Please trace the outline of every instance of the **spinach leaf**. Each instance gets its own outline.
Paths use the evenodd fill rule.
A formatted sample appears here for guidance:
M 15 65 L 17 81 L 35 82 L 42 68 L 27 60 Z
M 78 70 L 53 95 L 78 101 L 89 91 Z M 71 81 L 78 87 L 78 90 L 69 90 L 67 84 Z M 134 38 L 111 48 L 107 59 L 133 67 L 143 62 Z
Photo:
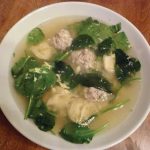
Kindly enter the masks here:
M 98 47 L 97 54 L 100 56 L 104 56 L 102 55 L 109 54 L 111 51 L 111 49 L 113 41 L 111 37 L 107 38 L 100 43 L 99 42 Z
M 67 50 L 69 51 L 62 52 L 64 53 L 61 52 L 56 54 L 53 60 L 53 62 L 58 61 L 62 61 L 66 59 L 69 55 L 71 52 L 72 51 Z
M 129 99 L 127 99 L 117 102 L 111 104 L 107 106 L 100 110 L 98 114 L 103 114 L 110 111 L 115 110 L 117 110 L 123 108 L 125 105 L 126 104 L 129 102 Z
M 113 47 L 116 49 L 121 49 L 125 51 L 129 49 L 130 48 L 130 44 L 126 35 L 124 32 L 120 32 L 116 34 L 114 34 L 112 38 L 113 38 Z
M 75 74 L 72 68 L 68 65 L 61 61 L 57 61 L 54 63 L 54 67 L 53 69 L 55 73 L 60 75 L 61 81 L 61 82 L 66 84 L 71 89 L 77 86 L 77 84 L 75 80 Z
M 29 117 L 29 115 L 32 109 L 36 103 L 38 98 L 39 97 L 50 87 L 54 85 L 56 81 L 56 76 L 54 72 L 49 68 L 45 64 L 40 67 L 39 68 L 40 64 L 38 64 L 36 60 L 31 57 L 26 57 L 28 58 L 27 61 L 25 61 L 24 65 L 17 65 L 23 60 L 27 60 L 23 58 L 16 63 L 12 69 L 16 71 L 13 71 L 13 76 L 15 80 L 15 86 L 18 92 L 25 96 L 29 99 L 29 102 L 25 117 L 25 118 Z M 21 66 L 23 67 L 20 67 Z M 14 68 L 16 69 L 13 69 Z
M 111 31 L 115 33 L 119 32 L 121 29 L 121 23 L 118 23 L 118 24 L 110 26 Z
M 11 70 L 12 76 L 15 78 L 19 76 L 19 75 L 24 73 L 25 72 L 26 72 L 30 69 L 35 67 L 39 67 L 41 65 L 36 61 L 38 60 L 36 60 L 32 57 L 28 56 L 26 57 L 22 57 L 19 61 L 15 63 Z
M 27 56 L 29 57 L 25 57 L 21 58 L 18 62 L 17 61 L 11 70 L 13 77 L 16 77 L 22 70 L 29 59 L 31 57 Z
M 48 110 L 46 106 L 41 98 L 42 97 L 36 97 L 32 96 L 29 100 L 32 102 L 29 102 L 28 107 L 28 109 L 26 111 L 25 117 L 26 115 L 25 119 L 26 118 L 28 117 L 33 119 L 41 112 L 45 112 L 46 111 L 47 113 Z
M 30 118 L 34 118 L 31 116 L 35 116 L 31 113 L 34 111 L 36 103 L 39 103 L 37 102 L 42 100 L 39 99 L 39 97 L 30 96 L 29 99 L 28 105 L 25 113 L 24 119 Z
M 45 36 L 42 30 L 41 29 L 36 27 L 37 28 L 32 29 L 32 32 L 31 30 L 27 37 L 27 40 L 29 44 L 31 44 L 35 45 L 39 43 L 44 40 Z
M 44 64 L 44 65 L 41 66 L 35 59 L 29 56 L 27 57 L 22 58 L 13 66 L 12 70 L 12 74 L 15 80 L 15 86 L 17 90 L 18 91 L 25 96 L 26 96 L 29 101 L 25 115 L 25 119 L 30 118 L 32 118 L 40 130 L 47 131 L 53 128 L 53 127 L 55 123 L 55 116 L 50 113 L 49 112 L 44 104 L 41 99 L 42 95 L 47 89 L 55 84 L 56 80 L 56 76 L 54 72 L 50 69 L 49 65 Z
M 73 24 L 72 26 L 75 26 L 73 27 L 76 32 L 77 35 L 80 35 L 85 34 L 91 36 L 95 42 L 96 43 L 100 42 L 102 40 L 112 36 L 112 32 L 113 33 L 108 25 L 101 23 L 98 21 L 90 17 L 78 23 Z
M 29 98 L 30 97 L 33 95 L 36 96 L 34 95 L 38 96 L 44 93 L 45 90 L 51 86 L 53 86 L 54 85 L 56 81 L 56 77 L 54 72 L 46 67 L 44 66 L 40 67 L 30 69 L 25 73 L 19 76 L 15 81 L 15 86 L 18 91 L 22 94 Z
M 78 124 L 72 122 L 68 124 L 64 126 L 64 127 L 60 132 L 60 136 L 68 141 L 75 143 L 81 144 L 84 143 L 88 143 L 92 140 L 93 136 L 99 132 L 107 126 L 107 124 L 102 125 L 99 129 L 93 130 L 85 126 L 82 126 Z
M 71 46 L 70 49 L 72 50 L 76 50 L 90 46 L 94 44 L 94 41 L 91 36 L 84 34 L 77 36 L 73 41 Z
M 122 83 L 137 72 L 138 71 L 140 70 L 141 66 L 140 62 L 135 58 L 131 57 L 130 57 L 120 49 L 117 49 L 115 52 L 116 60 L 116 64 L 115 71 L 117 79 Z
M 80 124 L 86 126 L 88 125 L 99 115 L 101 115 L 107 112 L 120 109 L 124 107 L 129 101 L 130 100 L 127 99 L 117 102 L 112 103 L 109 105 L 101 109 L 98 113 L 91 116 L 86 120 L 85 121 Z
M 109 93 L 113 92 L 112 91 L 112 84 L 107 81 L 103 76 L 97 73 L 88 73 L 84 74 L 78 74 L 76 77 L 76 81 L 80 84 L 84 86 L 90 87 L 94 87 L 105 91 Z
M 35 108 L 35 106 L 39 100 L 39 96 L 40 98 L 45 91 L 46 90 L 56 82 L 56 77 L 54 73 L 50 70 L 48 70 L 45 68 L 39 68 L 42 70 L 39 70 L 41 74 L 40 74 L 33 72 L 35 70 L 30 70 L 25 74 L 19 76 L 16 80 L 15 85 L 17 90 L 22 94 L 26 96 L 29 100 L 28 106 L 25 115 L 25 119 L 32 116 L 32 112 Z
M 38 126 L 39 129 L 43 131 L 47 131 L 51 129 L 52 129 L 55 124 L 55 116 L 50 113 L 49 112 L 47 108 L 41 99 L 42 98 L 31 96 L 29 100 L 29 103 L 26 111 L 25 118 L 25 119 L 30 118 L 32 118 L 37 126 Z
M 54 72 L 49 68 L 47 66 L 43 65 L 43 66 L 35 68 L 29 70 L 29 73 L 34 74 L 36 76 L 37 74 L 37 78 L 36 81 L 34 81 L 36 84 L 35 88 L 36 87 L 42 90 L 44 89 L 44 90 L 54 85 L 56 81 L 56 76 Z M 42 87 L 44 88 L 41 88 Z
M 124 81 L 129 77 L 128 72 L 124 70 L 117 65 L 116 65 L 115 69 L 115 73 L 118 80 L 123 84 Z
M 24 87 L 22 83 L 24 82 L 24 78 L 25 78 L 24 74 L 22 74 L 16 78 L 15 79 L 15 87 L 18 92 L 24 95 L 25 95 L 24 92 Z
M 37 125 L 40 130 L 44 131 L 48 131 L 52 129 L 54 127 L 55 123 L 55 117 L 49 113 L 45 111 L 41 112 L 43 111 L 40 112 L 40 110 L 37 116 L 36 114 L 36 117 L 34 119 L 35 124 Z

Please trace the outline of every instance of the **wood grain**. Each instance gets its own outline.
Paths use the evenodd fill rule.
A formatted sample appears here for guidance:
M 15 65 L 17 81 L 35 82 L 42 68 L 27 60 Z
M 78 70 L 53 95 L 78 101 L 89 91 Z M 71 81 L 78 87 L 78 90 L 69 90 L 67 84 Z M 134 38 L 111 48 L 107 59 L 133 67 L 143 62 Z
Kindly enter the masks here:
M 119 13 L 125 17 L 133 23 L 143 34 L 149 43 L 150 43 L 150 0 L 81 0 L 84 2 L 88 2 L 98 4 L 102 6 L 104 6 L 113 10 Z M 30 12 L 40 7 L 53 3 L 67 1 L 65 0 L 0 0 L 0 42 L 4 36 L 11 27 L 21 18 Z M 1 111 L 0 112 L 0 149 L 3 150 L 45 150 L 45 148 L 43 148 L 33 143 L 24 137 L 17 131 L 12 127 L 12 126 L 7 120 Z M 150 114 L 145 121 L 139 129 L 128 138 L 114 147 L 107 149 L 110 150 L 149 150 L 150 148 Z

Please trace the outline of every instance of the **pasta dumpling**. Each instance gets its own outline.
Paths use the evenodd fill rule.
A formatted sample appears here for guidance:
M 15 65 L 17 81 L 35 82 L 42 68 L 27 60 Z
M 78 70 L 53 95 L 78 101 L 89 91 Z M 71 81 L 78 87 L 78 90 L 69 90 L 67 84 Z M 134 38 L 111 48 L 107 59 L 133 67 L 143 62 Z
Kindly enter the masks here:
M 91 116 L 95 114 L 99 111 L 99 107 L 98 107 L 97 103 L 95 103 L 89 102 L 83 99 L 77 98 L 79 99 L 76 99 L 70 102 L 68 105 L 67 109 L 68 115 L 71 121 L 75 122 L 76 123 L 81 124 Z
M 72 99 L 73 97 L 71 93 L 67 90 L 61 87 L 58 86 L 54 88 L 50 91 L 49 95 L 50 93 L 50 97 L 46 100 L 48 101 L 46 102 L 49 109 L 54 111 L 57 112 L 63 116 L 66 116 L 67 115 L 66 110 L 68 104 Z
M 37 45 L 31 46 L 30 51 L 31 49 L 32 54 L 37 58 L 43 60 L 49 60 L 53 55 L 55 51 L 55 49 L 53 47 L 49 46 L 50 45 L 46 42 L 43 42 Z

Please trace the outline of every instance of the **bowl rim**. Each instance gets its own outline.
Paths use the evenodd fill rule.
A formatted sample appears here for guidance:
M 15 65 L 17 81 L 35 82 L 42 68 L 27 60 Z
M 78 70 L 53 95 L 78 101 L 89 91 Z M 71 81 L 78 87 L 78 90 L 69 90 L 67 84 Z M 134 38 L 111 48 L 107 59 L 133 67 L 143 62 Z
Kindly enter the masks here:
M 126 18 L 112 10 L 107 8 L 100 5 L 87 2 L 77 2 L 73 1 L 71 2 L 62 2 L 50 4 L 43 7 L 37 9 L 31 12 L 18 21 L 17 23 L 13 25 L 5 35 L 1 42 L 1 44 L 4 42 L 11 30 L 12 30 L 19 24 L 25 20 L 32 15 L 47 8 L 56 6 L 56 5 L 61 7 L 63 5 L 71 5 L 69 4 L 76 5 L 87 5 L 101 8 L 106 10 L 120 17 L 133 27 L 134 29 L 139 35 L 143 40 L 146 46 L 149 50 L 150 52 L 150 48 L 148 43 L 145 38 L 137 28 L 129 21 Z M 138 124 L 134 125 L 128 132 L 123 135 L 115 142 L 110 143 L 101 148 L 103 148 L 103 149 L 111 147 L 119 143 L 125 139 L 133 133 L 143 122 L 146 118 L 148 114 L 150 111 L 150 102 L 148 108 L 145 112 L 145 113 L 141 119 L 140 117 Z M 46 148 L 50 148 L 49 146 L 45 144 L 45 146 L 43 143 L 41 144 L 37 141 L 31 137 L 26 133 L 24 131 L 22 128 L 18 128 L 18 127 L 15 122 L 11 119 L 3 107 L 1 107 L 1 109 L 8 121 L 12 124 L 14 128 L 18 131 L 25 137 L 31 141 Z M 100 148 L 95 148 L 98 149 Z M 1 48 L 1 45 L 0 46 Z

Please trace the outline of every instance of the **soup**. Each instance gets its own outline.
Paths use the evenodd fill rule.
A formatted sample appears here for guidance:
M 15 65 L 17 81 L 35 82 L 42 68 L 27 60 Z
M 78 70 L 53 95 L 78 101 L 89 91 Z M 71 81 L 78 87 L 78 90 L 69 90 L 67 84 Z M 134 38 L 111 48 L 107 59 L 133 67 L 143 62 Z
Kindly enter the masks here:
M 16 50 L 13 58 L 12 75 L 14 79 L 15 94 L 14 95 L 20 106 L 23 100 L 25 108 L 22 107 L 22 112 L 25 112 L 25 119 L 32 119 L 39 129 L 43 131 L 50 131 L 73 143 L 88 143 L 92 140 L 93 136 L 103 130 L 108 130 L 123 121 L 132 110 L 134 106 L 140 86 L 140 74 L 138 72 L 141 67 L 139 60 L 135 58 L 126 34 L 121 29 L 121 24 L 119 23 L 115 25 L 108 25 L 92 18 L 77 17 L 67 17 L 57 18 L 44 23 L 35 28 L 21 41 Z

